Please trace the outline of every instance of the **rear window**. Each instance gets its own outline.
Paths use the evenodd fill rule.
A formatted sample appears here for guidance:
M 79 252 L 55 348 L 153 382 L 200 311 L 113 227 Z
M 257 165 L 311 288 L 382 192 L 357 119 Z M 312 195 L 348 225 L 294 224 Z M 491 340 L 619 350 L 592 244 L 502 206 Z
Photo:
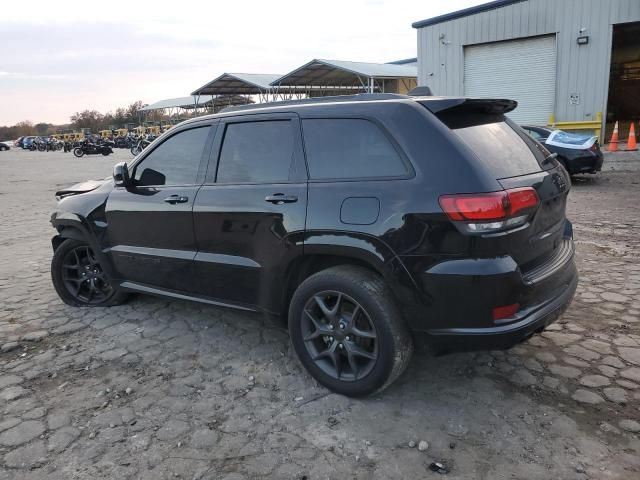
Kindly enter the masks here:
M 542 165 L 548 168 L 553 168 L 552 161 L 545 165 L 545 153 L 538 144 L 516 125 L 502 115 L 487 115 L 470 112 L 466 115 L 461 112 L 441 112 L 438 116 L 476 155 L 480 161 L 492 174 L 497 179 L 519 176 L 542 171 Z

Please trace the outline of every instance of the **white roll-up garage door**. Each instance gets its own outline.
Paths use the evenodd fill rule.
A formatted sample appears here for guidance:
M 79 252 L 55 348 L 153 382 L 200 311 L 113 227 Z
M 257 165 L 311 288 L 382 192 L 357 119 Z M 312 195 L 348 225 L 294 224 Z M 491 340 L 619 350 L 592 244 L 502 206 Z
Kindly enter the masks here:
M 464 94 L 469 97 L 502 98 L 514 99 L 519 103 L 517 109 L 510 113 L 509 117 L 521 124 L 525 123 L 542 125 L 546 124 L 554 110 L 556 77 L 556 40 L 554 35 L 468 46 L 464 47 Z

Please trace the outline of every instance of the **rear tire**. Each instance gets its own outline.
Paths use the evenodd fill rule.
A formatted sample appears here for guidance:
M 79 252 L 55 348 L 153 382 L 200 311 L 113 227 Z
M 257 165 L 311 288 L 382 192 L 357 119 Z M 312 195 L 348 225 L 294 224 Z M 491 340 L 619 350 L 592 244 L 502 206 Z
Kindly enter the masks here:
M 292 344 L 302 364 L 317 381 L 334 392 L 353 397 L 365 396 L 383 390 L 397 379 L 407 367 L 413 351 L 412 337 L 389 289 L 380 276 L 364 268 L 353 266 L 338 266 L 316 273 L 302 282 L 293 295 L 289 310 L 289 328 Z
M 53 284 L 57 293 L 64 303 L 73 306 L 83 306 L 100 307 L 120 305 L 128 299 L 128 293 L 119 291 L 111 285 L 109 279 L 97 260 L 91 248 L 86 242 L 73 239 L 67 239 L 61 243 L 54 253 L 51 265 L 51 272 Z

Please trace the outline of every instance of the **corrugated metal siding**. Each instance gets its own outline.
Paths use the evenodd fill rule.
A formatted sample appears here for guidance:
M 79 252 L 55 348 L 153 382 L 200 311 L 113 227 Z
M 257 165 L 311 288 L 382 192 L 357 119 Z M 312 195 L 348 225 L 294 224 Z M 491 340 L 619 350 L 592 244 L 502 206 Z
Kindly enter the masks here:
M 597 112 L 605 110 L 606 104 L 611 50 L 612 24 L 640 21 L 640 0 L 530 0 L 500 8 L 418 29 L 418 84 L 430 86 L 436 95 L 463 95 L 464 59 L 464 46 L 519 38 L 557 33 L 557 76 L 555 113 L 557 121 L 584 120 L 594 119 Z M 576 41 L 580 28 L 587 28 L 585 34 L 590 36 L 589 45 L 579 46 Z M 580 95 L 580 102 L 577 106 L 569 103 L 569 96 L 574 93 Z
M 464 94 L 469 97 L 508 98 L 518 101 L 518 107 L 508 115 L 515 121 L 522 124 L 545 124 L 554 110 L 556 69 L 556 42 L 555 35 L 544 36 L 467 46 L 464 52 Z

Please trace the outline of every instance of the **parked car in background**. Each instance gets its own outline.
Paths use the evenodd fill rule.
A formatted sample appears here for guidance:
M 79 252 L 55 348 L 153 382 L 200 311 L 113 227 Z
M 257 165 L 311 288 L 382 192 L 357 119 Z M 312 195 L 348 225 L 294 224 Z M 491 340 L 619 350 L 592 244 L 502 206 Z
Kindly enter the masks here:
M 5 151 L 10 149 L 10 142 L 0 142 L 0 151 Z
M 577 284 L 572 226 L 564 214 L 571 181 L 559 163 L 504 115 L 516 107 L 515 101 L 367 94 L 302 100 L 231 109 L 186 121 L 161 136 L 131 162 L 115 166 L 113 178 L 80 184 L 57 192 L 58 205 L 50 220 L 57 232 L 53 239 L 52 280 L 61 300 L 73 306 L 109 306 L 125 302 L 127 292 L 148 293 L 266 314 L 279 319 L 288 328 L 295 351 L 310 374 L 329 389 L 352 397 L 370 394 L 388 387 L 407 367 L 415 342 L 426 339 L 437 352 L 509 348 L 555 321 L 572 300 Z
M 23 148 L 23 140 L 27 137 L 21 136 L 21 137 L 14 141 L 14 147 L 19 148 Z
M 557 159 L 565 168 L 570 175 L 585 173 L 589 173 L 594 174 L 601 171 L 604 157 L 599 145 L 597 137 L 588 135 L 571 133 L 556 129 L 545 127 L 524 125 L 520 127 L 533 138 L 541 143 L 551 152 L 557 154 Z
M 34 142 L 38 137 L 34 136 L 27 136 L 22 139 L 22 148 L 25 149 L 30 149 L 30 148 Z

